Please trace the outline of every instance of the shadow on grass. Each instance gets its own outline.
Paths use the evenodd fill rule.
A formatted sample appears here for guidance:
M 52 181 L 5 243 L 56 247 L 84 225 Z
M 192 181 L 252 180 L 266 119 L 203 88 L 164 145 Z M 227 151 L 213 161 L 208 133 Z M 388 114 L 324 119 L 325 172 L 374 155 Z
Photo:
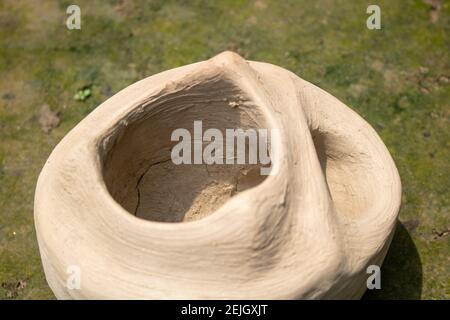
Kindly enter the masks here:
M 402 223 L 398 222 L 394 236 L 388 252 L 381 269 L 381 290 L 367 290 L 362 299 L 420 299 L 422 288 L 422 265 L 418 251 L 408 231 Z

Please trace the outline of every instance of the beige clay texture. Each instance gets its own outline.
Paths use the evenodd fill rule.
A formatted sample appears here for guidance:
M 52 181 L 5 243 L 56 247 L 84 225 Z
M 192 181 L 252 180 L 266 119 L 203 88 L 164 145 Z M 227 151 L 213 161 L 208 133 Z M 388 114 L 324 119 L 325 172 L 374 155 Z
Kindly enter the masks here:
M 401 196 L 401 185 L 397 169 L 383 142 L 369 124 L 344 104 L 326 92 L 286 70 L 270 64 L 245 60 L 235 53 L 225 52 L 209 60 L 166 71 L 132 84 L 103 103 L 69 132 L 53 151 L 41 172 L 36 189 L 34 214 L 40 252 L 47 280 L 58 299 L 358 299 L 365 293 L 368 265 L 381 265 L 389 246 L 397 220 Z M 171 141 L 171 133 L 178 128 L 192 129 L 195 120 L 203 120 L 203 130 L 210 128 L 275 129 L 279 134 L 269 142 L 273 148 L 272 159 L 279 166 L 274 174 L 262 177 L 259 165 L 175 164 L 171 161 L 171 150 L 177 142 Z M 68 286 L 71 266 L 79 268 L 79 289 Z

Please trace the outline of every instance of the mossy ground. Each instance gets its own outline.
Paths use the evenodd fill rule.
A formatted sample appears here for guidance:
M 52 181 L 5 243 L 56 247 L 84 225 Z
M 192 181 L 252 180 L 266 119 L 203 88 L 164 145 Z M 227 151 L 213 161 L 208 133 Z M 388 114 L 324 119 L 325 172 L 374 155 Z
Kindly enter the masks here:
M 66 9 L 73 1 L 25 1 L 7 0 L 0 2 L 0 284 L 0 298 L 41 299 L 54 298 L 44 278 L 37 246 L 33 221 L 33 194 L 38 174 L 52 149 L 65 134 L 100 103 L 121 89 L 138 80 L 163 70 L 206 59 L 226 49 L 235 50 L 248 59 L 270 62 L 288 69 L 329 92 L 357 111 L 377 130 L 392 154 L 402 178 L 403 198 L 399 225 L 387 258 L 382 269 L 382 290 L 368 293 L 366 298 L 399 298 L 450 299 L 450 237 L 447 231 L 450 227 L 449 197 L 450 183 L 450 83 L 450 25 L 449 21 L 450 3 L 442 0 L 436 23 L 430 20 L 431 5 L 421 0 L 407 1 L 293 1 L 165 1 L 77 1 L 82 13 L 82 30 L 68 30 L 65 25 Z M 49 133 L 44 133 L 39 123 L 39 113 L 44 103 L 60 115 L 60 125 Z M 366 29 L 366 7 L 373 2 L 381 7 L 382 30 Z M 82 88 L 89 88 L 91 95 L 83 100 L 75 100 L 74 95 Z

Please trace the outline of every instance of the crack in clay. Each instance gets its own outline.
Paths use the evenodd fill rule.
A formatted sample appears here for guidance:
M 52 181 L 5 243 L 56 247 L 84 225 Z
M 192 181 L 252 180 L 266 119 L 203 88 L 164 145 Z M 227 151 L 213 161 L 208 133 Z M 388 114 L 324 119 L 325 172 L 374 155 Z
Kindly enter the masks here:
M 141 199 L 141 195 L 139 187 L 144 176 L 150 171 L 153 166 L 157 165 L 171 161 L 171 159 L 166 159 L 168 160 L 163 160 L 150 164 L 149 166 L 138 179 L 136 184 L 137 198 L 137 203 L 134 212 L 134 216 L 137 216 L 137 213 L 140 206 Z

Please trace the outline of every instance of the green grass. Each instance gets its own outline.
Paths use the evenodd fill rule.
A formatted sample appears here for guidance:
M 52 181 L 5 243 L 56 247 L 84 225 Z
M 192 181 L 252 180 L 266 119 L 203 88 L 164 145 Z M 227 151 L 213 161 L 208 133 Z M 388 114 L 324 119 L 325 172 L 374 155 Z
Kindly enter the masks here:
M 450 25 L 449 21 L 450 3 L 443 0 L 437 23 L 431 23 L 428 13 L 430 7 L 422 1 L 376 1 L 382 12 L 382 30 L 366 29 L 366 7 L 373 2 L 343 0 L 287 1 L 77 1 L 82 13 L 82 30 L 68 30 L 65 26 L 65 10 L 71 1 L 21 1 L 7 0 L 0 2 L 0 283 L 0 298 L 31 299 L 53 298 L 42 271 L 33 223 L 33 194 L 38 174 L 52 149 L 65 134 L 99 104 L 114 93 L 138 80 L 161 71 L 208 58 L 227 49 L 233 49 L 248 59 L 270 62 L 288 69 L 329 92 L 361 114 L 378 132 L 391 152 L 402 178 L 403 200 L 399 225 L 382 272 L 382 290 L 368 293 L 366 298 L 401 298 L 450 299 L 450 236 L 438 234 L 450 227 L 449 197 L 450 121 Z M 44 103 L 61 116 L 61 125 L 46 135 L 39 126 L 39 112 Z M 83 88 L 90 88 L 90 96 L 77 101 L 73 97 Z

